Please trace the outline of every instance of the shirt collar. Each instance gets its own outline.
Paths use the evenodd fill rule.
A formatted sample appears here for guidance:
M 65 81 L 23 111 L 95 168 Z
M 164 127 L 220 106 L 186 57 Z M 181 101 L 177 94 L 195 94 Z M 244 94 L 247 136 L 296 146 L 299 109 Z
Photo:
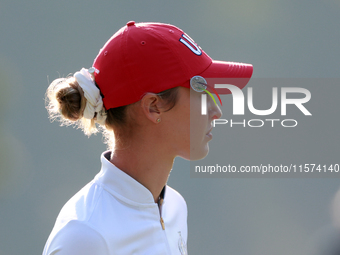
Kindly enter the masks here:
M 156 205 L 152 193 L 145 187 L 143 185 L 111 163 L 110 160 L 111 151 L 105 151 L 101 156 L 101 162 L 102 166 L 100 171 L 95 178 L 95 182 L 99 184 L 106 190 L 117 198 L 129 204 L 137 206 L 152 206 Z M 164 198 L 165 188 L 164 189 L 163 196 Z

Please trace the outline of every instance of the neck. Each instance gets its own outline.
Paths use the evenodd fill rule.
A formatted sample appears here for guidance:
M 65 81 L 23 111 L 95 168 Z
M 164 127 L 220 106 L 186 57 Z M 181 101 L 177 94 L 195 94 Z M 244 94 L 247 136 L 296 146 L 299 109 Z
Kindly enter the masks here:
M 138 135 L 129 141 L 131 141 L 128 146 L 121 146 L 117 144 L 111 159 L 113 164 L 136 180 L 149 190 L 152 194 L 155 202 L 157 202 L 160 194 L 164 186 L 166 185 L 169 174 L 172 168 L 175 156 L 171 157 L 165 150 L 164 146 L 154 140 L 146 139 L 138 139 Z

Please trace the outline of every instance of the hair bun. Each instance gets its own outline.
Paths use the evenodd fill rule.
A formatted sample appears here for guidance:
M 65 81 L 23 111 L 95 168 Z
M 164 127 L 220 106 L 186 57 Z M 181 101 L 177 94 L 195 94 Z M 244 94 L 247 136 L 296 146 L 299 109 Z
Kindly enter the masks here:
M 84 94 L 84 91 L 77 81 L 77 79 L 73 76 L 65 78 L 60 78 L 53 81 L 49 86 L 47 90 L 45 100 L 46 108 L 48 111 L 50 120 L 52 121 L 57 120 L 61 122 L 61 126 L 66 126 L 73 125 L 83 130 L 84 134 L 88 136 L 97 133 L 98 130 L 95 124 L 97 116 L 95 115 L 91 118 L 85 118 L 84 113 L 87 104 L 87 100 Z
M 85 105 L 86 100 L 83 95 L 82 91 L 74 77 L 67 78 L 62 78 L 54 80 L 49 87 L 47 91 L 48 106 L 47 107 L 50 114 L 53 118 L 58 117 L 55 115 L 61 114 L 62 117 L 73 122 L 78 120 L 82 117 L 82 113 L 84 109 L 83 105 Z
M 56 98 L 59 104 L 59 110 L 62 115 L 67 119 L 71 120 L 72 121 L 76 121 L 82 117 L 81 104 L 82 99 L 82 95 L 81 95 L 77 85 L 78 85 L 76 81 L 69 81 L 65 83 L 69 86 L 65 86 L 59 89 L 56 93 Z

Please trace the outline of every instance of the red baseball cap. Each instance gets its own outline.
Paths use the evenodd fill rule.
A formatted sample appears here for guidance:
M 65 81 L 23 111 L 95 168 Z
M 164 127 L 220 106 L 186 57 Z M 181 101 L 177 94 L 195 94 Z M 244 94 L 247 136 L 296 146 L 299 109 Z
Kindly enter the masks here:
M 248 83 L 253 71 L 253 66 L 249 64 L 219 61 L 212 60 L 190 37 L 181 30 L 173 25 L 160 23 L 137 23 L 130 21 L 110 38 L 100 51 L 94 61 L 93 66 L 95 81 L 101 92 L 105 108 L 108 109 L 126 105 L 139 101 L 147 92 L 156 93 L 179 86 L 190 88 L 190 79 L 195 76 L 200 76 L 204 77 L 208 84 L 208 88 L 214 85 L 213 83 L 232 84 L 242 88 Z M 221 94 L 228 94 L 231 92 L 227 89 L 216 89 L 214 92 Z

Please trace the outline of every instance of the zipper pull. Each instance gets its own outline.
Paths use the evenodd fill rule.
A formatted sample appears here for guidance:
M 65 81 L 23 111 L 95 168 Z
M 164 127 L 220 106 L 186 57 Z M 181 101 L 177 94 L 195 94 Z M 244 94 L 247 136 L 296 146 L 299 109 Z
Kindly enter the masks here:
M 162 229 L 165 230 L 165 227 L 164 222 L 162 216 L 160 219 L 161 226 L 162 224 Z

